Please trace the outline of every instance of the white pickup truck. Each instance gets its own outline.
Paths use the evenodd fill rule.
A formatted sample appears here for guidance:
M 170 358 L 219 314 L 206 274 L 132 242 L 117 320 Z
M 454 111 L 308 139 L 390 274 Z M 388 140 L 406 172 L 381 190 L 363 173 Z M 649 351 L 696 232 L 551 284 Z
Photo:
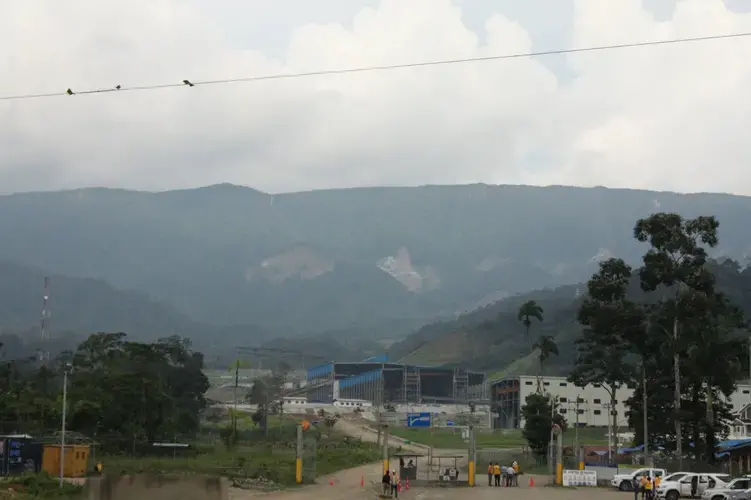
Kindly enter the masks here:
M 643 476 L 654 478 L 655 477 L 663 477 L 668 474 L 665 469 L 647 468 L 640 468 L 642 469 L 637 469 L 625 474 L 616 474 L 611 481 L 611 485 L 617 488 L 621 491 L 633 491 L 633 487 L 634 481 L 639 482 Z
M 677 500 L 680 498 L 686 498 L 701 497 L 707 489 L 724 488 L 732 479 L 730 475 L 710 473 L 705 474 L 689 473 L 676 481 L 662 481 L 656 490 L 656 494 L 659 499 L 672 500 Z

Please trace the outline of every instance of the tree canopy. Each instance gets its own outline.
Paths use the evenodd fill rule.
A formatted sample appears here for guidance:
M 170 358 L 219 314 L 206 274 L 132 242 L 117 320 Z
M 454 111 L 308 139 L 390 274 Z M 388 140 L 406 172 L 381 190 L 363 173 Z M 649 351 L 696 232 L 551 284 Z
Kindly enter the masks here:
M 72 352 L 67 352 L 52 360 L 41 362 L 34 358 L 3 360 L 0 364 L 0 421 L 4 432 L 50 433 L 60 427 L 62 404 L 61 398 L 64 372 L 68 372 L 68 395 L 67 428 L 112 446 L 137 441 L 173 440 L 176 436 L 190 436 L 199 429 L 199 414 L 207 405 L 204 394 L 210 384 L 203 373 L 203 355 L 192 350 L 189 341 L 178 337 L 167 337 L 151 343 L 129 341 L 124 333 L 99 333 L 91 335 Z

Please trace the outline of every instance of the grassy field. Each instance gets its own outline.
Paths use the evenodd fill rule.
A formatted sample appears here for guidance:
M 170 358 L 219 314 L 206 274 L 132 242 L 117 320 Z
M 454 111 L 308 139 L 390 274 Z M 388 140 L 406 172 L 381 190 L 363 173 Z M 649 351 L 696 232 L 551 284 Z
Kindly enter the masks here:
M 134 456 L 128 453 L 119 455 L 110 454 L 96 457 L 102 462 L 105 472 L 112 474 L 128 474 L 145 472 L 188 475 L 195 474 L 219 475 L 238 480 L 243 480 L 263 478 L 281 486 L 293 485 L 295 472 L 296 432 L 296 421 L 291 418 L 270 418 L 269 434 L 265 437 L 259 429 L 239 425 L 238 444 L 231 450 L 218 439 L 205 439 L 194 444 L 192 452 L 188 455 L 183 455 L 179 452 L 160 457 L 154 456 Z M 380 450 L 373 444 L 351 439 L 337 433 L 335 429 L 314 427 L 308 432 L 317 436 L 316 474 L 323 475 L 347 468 L 378 461 L 380 457 Z
M 465 449 L 467 445 L 462 438 L 460 429 L 442 428 L 419 429 L 411 428 L 390 428 L 391 434 L 400 438 L 436 448 L 451 449 Z M 510 429 L 499 431 L 478 431 L 476 435 L 476 442 L 478 447 L 493 448 L 519 448 L 526 447 L 527 443 L 519 429 Z M 579 428 L 579 443 L 593 445 L 607 444 L 606 429 L 602 428 L 585 428 Z M 575 433 L 573 429 L 568 429 L 564 435 L 564 444 L 569 445 L 573 443 Z

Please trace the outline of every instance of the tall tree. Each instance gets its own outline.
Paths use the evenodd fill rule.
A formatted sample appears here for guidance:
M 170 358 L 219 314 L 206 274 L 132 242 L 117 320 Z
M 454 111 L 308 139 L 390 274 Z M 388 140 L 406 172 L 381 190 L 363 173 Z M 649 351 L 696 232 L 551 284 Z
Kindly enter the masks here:
M 539 337 L 538 341 L 533 345 L 533 349 L 538 349 L 539 370 L 539 374 L 537 378 L 537 392 L 542 393 L 543 384 L 542 383 L 544 372 L 544 364 L 552 355 L 559 356 L 559 350 L 556 342 L 553 336 L 549 335 L 544 335 Z
M 535 319 L 540 322 L 542 322 L 544 312 L 542 307 L 537 304 L 535 300 L 529 300 L 520 306 L 517 316 L 518 321 L 524 325 L 525 329 L 525 337 L 529 346 L 530 340 L 530 329 L 532 324 L 532 320 Z
M 549 395 L 537 394 L 530 394 L 526 397 L 524 405 L 521 408 L 521 414 L 524 421 L 523 432 L 523 436 L 527 441 L 532 452 L 539 457 L 545 457 L 550 440 L 552 425 L 557 423 L 564 431 L 566 427 L 565 418 L 553 409 L 553 403 Z
M 644 291 L 651 292 L 661 287 L 668 289 L 675 306 L 672 308 L 675 312 L 672 323 L 672 345 L 673 355 L 676 452 L 681 466 L 683 457 L 683 435 L 680 409 L 682 396 L 680 367 L 681 347 L 679 338 L 681 321 L 679 312 L 686 309 L 680 307 L 681 299 L 690 291 L 702 293 L 710 292 L 713 284 L 705 268 L 707 253 L 705 247 L 715 247 L 718 242 L 717 234 L 719 223 L 713 216 L 702 216 L 692 219 L 685 219 L 676 213 L 658 213 L 637 221 L 634 230 L 634 236 L 638 241 L 649 243 L 651 247 L 643 257 L 643 266 L 639 271 L 641 286 Z
M 587 284 L 588 295 L 582 303 L 578 315 L 578 321 L 583 327 L 582 336 L 576 341 L 577 355 L 574 368 L 569 379 L 581 387 L 591 384 L 598 384 L 606 390 L 610 398 L 610 413 L 612 420 L 612 427 L 614 434 L 618 427 L 616 406 L 618 389 L 635 379 L 633 363 L 628 359 L 631 346 L 629 339 L 643 328 L 643 318 L 638 314 L 638 310 L 626 297 L 632 270 L 623 260 L 612 258 L 600 263 L 598 272 L 594 274 Z

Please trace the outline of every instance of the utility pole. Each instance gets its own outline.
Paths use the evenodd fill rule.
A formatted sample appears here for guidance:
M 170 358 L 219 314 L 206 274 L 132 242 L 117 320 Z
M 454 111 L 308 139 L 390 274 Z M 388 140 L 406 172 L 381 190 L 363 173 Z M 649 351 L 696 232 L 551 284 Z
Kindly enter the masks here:
M 41 312 L 41 322 L 40 329 L 41 345 L 39 355 L 41 361 L 46 362 L 49 358 L 49 354 L 46 350 L 49 333 L 48 332 L 48 323 L 47 319 L 49 318 L 48 303 L 49 297 L 50 277 L 44 277 L 43 302 Z
M 65 438 L 67 409 L 67 388 L 68 374 L 71 368 L 71 364 L 66 363 L 63 368 L 63 372 L 64 376 L 63 381 L 62 416 L 61 431 L 60 462 L 59 473 L 59 486 L 62 490 L 64 477 Z
M 240 364 L 239 355 L 239 349 L 236 349 L 235 366 L 235 382 L 233 390 L 233 404 L 232 427 L 232 443 L 234 444 L 237 439 L 237 415 L 239 376 L 239 368 Z
M 648 429 L 648 399 L 647 390 L 646 367 L 646 358 L 644 358 L 642 364 L 642 394 L 643 416 L 643 434 L 644 456 L 644 466 L 651 466 L 651 461 L 649 457 L 649 446 L 648 442 L 649 438 Z
M 375 398 L 375 415 L 377 431 L 377 446 L 380 446 L 381 442 L 382 427 L 381 420 L 381 407 L 383 403 L 383 396 L 384 366 L 382 363 L 380 376 L 377 384 Z

